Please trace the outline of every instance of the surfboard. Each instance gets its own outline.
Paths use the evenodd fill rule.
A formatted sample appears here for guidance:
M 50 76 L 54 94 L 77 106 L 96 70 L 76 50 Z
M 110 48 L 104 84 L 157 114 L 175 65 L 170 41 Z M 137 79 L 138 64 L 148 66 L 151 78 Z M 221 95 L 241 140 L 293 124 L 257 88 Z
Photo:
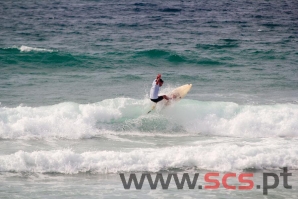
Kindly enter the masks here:
M 168 94 L 166 95 L 171 98 L 172 98 L 172 101 L 178 101 L 186 96 L 187 94 L 190 90 L 192 86 L 192 84 L 186 84 L 182 86 L 176 88 Z
M 167 101 L 165 99 L 161 101 L 166 101 L 164 104 L 164 106 L 168 106 L 173 103 L 178 101 L 185 97 L 190 90 L 192 86 L 192 84 L 185 84 L 185 85 L 178 87 L 171 91 L 170 93 L 166 94 L 170 99 L 171 97 L 171 99 Z M 156 108 L 156 104 L 154 104 L 152 108 L 148 113 L 150 113 L 152 111 Z

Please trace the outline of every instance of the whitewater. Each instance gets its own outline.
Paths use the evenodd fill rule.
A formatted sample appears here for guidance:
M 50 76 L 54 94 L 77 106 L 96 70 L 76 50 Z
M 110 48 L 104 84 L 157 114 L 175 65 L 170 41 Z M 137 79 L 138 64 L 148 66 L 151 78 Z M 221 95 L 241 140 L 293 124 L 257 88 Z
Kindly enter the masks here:
M 296 138 L 298 135 L 298 126 L 297 122 L 298 116 L 298 104 L 252 105 L 241 105 L 231 102 L 210 102 L 185 99 L 178 103 L 162 109 L 162 105 L 158 106 L 154 114 L 146 114 L 151 107 L 152 103 L 148 100 L 139 100 L 128 98 L 117 98 L 104 100 L 100 102 L 91 104 L 80 104 L 72 102 L 66 102 L 54 105 L 37 107 L 19 106 L 12 108 L 4 107 L 0 107 L 1 112 L 0 117 L 1 121 L 0 136 L 3 139 L 52 139 L 56 138 L 77 139 L 90 138 L 107 134 L 121 134 L 131 132 L 136 132 L 140 136 L 145 136 L 149 134 L 168 135 L 175 134 L 178 132 L 188 134 L 212 136 L 213 135 L 233 137 L 245 137 L 249 138 L 266 137 L 291 137 Z
M 50 147 L 48 152 L 43 146 L 41 150 L 28 152 L 20 150 L 12 154 L 1 154 L 0 159 L 0 172 L 19 172 L 76 174 L 82 172 L 100 173 L 139 172 L 145 171 L 156 172 L 163 170 L 170 170 L 174 168 L 183 170 L 196 169 L 223 171 L 239 171 L 247 169 L 277 169 L 283 167 L 298 169 L 297 131 L 298 105 L 294 104 L 259 105 L 241 105 L 229 102 L 207 102 L 185 99 L 171 106 L 161 109 L 157 108 L 155 112 L 147 114 L 151 104 L 149 100 L 139 100 L 128 98 L 114 98 L 91 104 L 79 104 L 71 102 L 67 102 L 49 106 L 35 107 L 20 106 L 13 108 L 1 107 L 0 134 L 2 140 L 20 141 L 29 143 L 37 139 L 40 143 L 56 141 L 59 145 L 61 141 L 70 140 L 79 140 L 83 142 L 90 139 L 96 140 L 97 144 L 89 148 L 89 152 L 81 152 L 75 148 L 64 148 L 60 146 L 58 151 Z M 102 148 L 101 145 L 106 141 L 112 145 Z M 113 142 L 123 147 L 114 147 Z

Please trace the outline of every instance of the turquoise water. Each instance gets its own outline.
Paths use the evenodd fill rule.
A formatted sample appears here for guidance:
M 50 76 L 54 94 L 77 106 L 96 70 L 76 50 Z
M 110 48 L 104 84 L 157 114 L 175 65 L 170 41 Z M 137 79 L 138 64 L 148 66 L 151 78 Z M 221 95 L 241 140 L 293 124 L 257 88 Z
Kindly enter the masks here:
M 255 189 L 245 192 L 221 189 L 216 191 L 204 190 L 200 192 L 174 189 L 162 190 L 127 191 L 123 189 L 118 173 L 174 171 L 191 173 L 213 171 L 224 173 L 250 171 L 256 172 L 256 180 L 261 181 L 261 172 L 270 170 L 278 173 L 282 167 L 288 167 L 293 174 L 291 181 L 293 190 L 284 189 L 272 190 L 272 198 L 297 198 L 298 138 L 298 67 L 298 31 L 297 4 L 294 0 L 246 2 L 240 1 L 122 1 L 41 1 L 29 0 L 22 2 L 6 1 L 0 2 L 0 175 L 2 183 L 0 194 L 5 198 L 112 198 L 124 196 L 128 198 L 146 197 L 150 198 L 187 197 L 217 198 L 262 197 L 262 191 Z M 148 97 L 151 84 L 158 73 L 162 74 L 164 84 L 160 93 L 167 93 L 178 86 L 190 83 L 194 85 L 188 95 L 178 103 L 163 109 L 159 105 L 153 114 L 146 114 L 152 105 Z

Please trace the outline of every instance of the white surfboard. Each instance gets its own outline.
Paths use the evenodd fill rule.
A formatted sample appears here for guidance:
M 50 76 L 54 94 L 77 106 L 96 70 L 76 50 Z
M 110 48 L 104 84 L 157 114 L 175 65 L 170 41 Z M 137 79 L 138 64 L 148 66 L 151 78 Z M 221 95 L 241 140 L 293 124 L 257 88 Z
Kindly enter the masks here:
M 182 86 L 176 88 L 167 95 L 168 97 L 172 98 L 173 101 L 178 101 L 186 96 L 187 94 L 190 90 L 192 86 L 192 84 L 186 84 Z

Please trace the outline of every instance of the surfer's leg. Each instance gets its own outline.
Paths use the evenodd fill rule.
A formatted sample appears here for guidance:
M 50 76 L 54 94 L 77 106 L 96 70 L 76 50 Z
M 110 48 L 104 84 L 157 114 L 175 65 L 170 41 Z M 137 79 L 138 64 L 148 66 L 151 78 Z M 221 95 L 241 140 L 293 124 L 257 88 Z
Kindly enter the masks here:
M 151 101 L 155 103 L 151 110 L 148 112 L 148 114 L 155 109 L 156 105 L 158 102 L 163 100 L 164 98 L 164 96 L 158 96 L 158 98 L 156 99 L 150 99 Z
M 151 99 L 151 101 L 156 103 L 162 100 L 163 100 L 164 97 L 162 96 L 158 96 L 158 98 L 156 99 Z
M 158 102 L 163 100 L 164 98 L 164 96 L 158 96 L 157 101 Z

